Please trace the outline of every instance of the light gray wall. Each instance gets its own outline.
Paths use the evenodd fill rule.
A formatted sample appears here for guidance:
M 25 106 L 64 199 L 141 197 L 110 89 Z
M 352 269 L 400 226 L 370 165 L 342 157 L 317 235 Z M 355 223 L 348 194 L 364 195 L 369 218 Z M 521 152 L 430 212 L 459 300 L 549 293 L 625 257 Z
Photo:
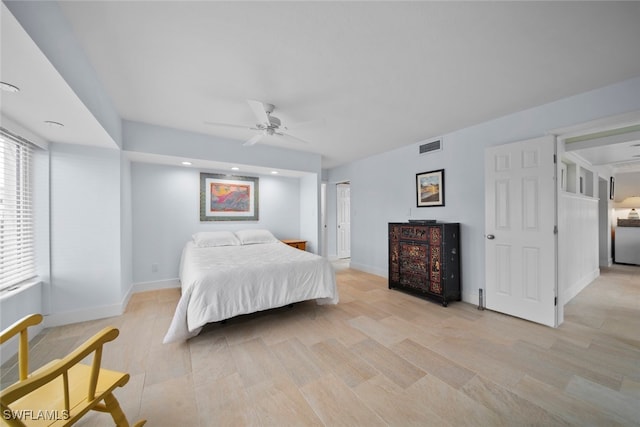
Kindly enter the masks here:
M 610 266 L 612 262 L 611 241 L 610 213 L 609 184 L 609 180 L 604 178 L 598 177 L 598 194 L 599 198 L 598 205 L 598 229 L 598 242 L 599 249 L 598 254 L 600 267 L 606 267 Z
M 108 149 L 68 144 L 50 144 L 50 177 L 51 211 L 50 216 L 51 278 L 50 301 L 52 314 L 48 320 L 48 326 L 119 314 L 122 300 L 121 283 L 121 168 L 120 150 Z
M 307 250 L 316 253 L 320 253 L 319 249 L 319 238 L 320 226 L 319 221 L 320 197 L 319 190 L 320 182 L 317 174 L 310 174 L 300 179 L 300 201 L 299 205 L 300 217 L 300 230 L 298 234 L 295 238 L 299 238 L 307 241 Z
M 133 162 L 131 165 L 133 249 L 133 283 L 143 283 L 177 279 L 179 262 L 183 247 L 195 232 L 202 231 L 227 230 L 234 231 L 249 228 L 262 228 L 271 230 L 277 238 L 297 238 L 300 234 L 300 183 L 298 178 L 291 178 L 271 176 L 259 176 L 259 221 L 230 221 L 200 222 L 199 213 L 199 198 L 200 172 L 216 172 L 216 171 Z M 157 264 L 158 272 L 152 271 L 152 264 Z
M 418 143 L 354 162 L 328 171 L 329 257 L 336 254 L 335 230 L 335 182 L 351 181 L 351 265 L 356 268 L 386 277 L 388 261 L 387 222 L 414 219 L 431 219 L 461 223 L 461 247 L 463 298 L 470 302 L 476 302 L 478 289 L 484 286 L 484 151 L 486 147 L 542 136 L 548 131 L 622 113 L 640 110 L 640 77 L 610 86 L 456 131 L 443 136 L 443 151 L 422 156 L 418 155 Z M 415 174 L 436 169 L 445 169 L 445 207 L 416 208 L 415 195 Z
M 241 142 L 198 133 L 130 121 L 123 121 L 123 131 L 124 147 L 125 151 L 149 153 L 186 158 L 236 163 L 240 165 L 248 165 L 308 172 L 321 174 L 321 155 L 313 153 L 308 153 L 260 144 L 252 146 L 244 146 Z
M 0 330 L 4 330 L 17 321 L 28 315 L 35 313 L 41 313 L 42 301 L 42 282 L 37 282 L 28 286 L 24 287 L 18 292 L 12 293 L 8 295 L 3 295 L 0 299 Z M 2 365 L 18 352 L 18 336 L 2 344 L 0 351 L 0 362 Z M 28 332 L 30 341 L 40 333 L 44 327 L 43 322 L 35 327 L 29 328 Z
M 121 208 L 120 212 L 121 230 L 120 228 L 121 238 L 121 295 L 125 296 L 130 292 L 133 281 L 133 254 L 132 250 L 133 242 L 132 205 L 132 200 L 131 163 L 124 152 L 120 151 L 120 158 L 121 182 L 120 198 Z
M 51 280 L 50 275 L 51 270 L 50 261 L 51 257 L 50 248 L 50 187 L 49 183 L 50 171 L 50 157 L 48 149 L 35 149 L 33 158 L 34 162 L 34 166 L 33 207 L 35 227 L 34 232 L 36 264 L 36 273 L 42 284 L 41 288 L 43 293 L 41 300 L 45 303 L 33 313 L 49 314 L 50 310 L 50 284 Z M 14 321 L 20 320 L 16 318 Z

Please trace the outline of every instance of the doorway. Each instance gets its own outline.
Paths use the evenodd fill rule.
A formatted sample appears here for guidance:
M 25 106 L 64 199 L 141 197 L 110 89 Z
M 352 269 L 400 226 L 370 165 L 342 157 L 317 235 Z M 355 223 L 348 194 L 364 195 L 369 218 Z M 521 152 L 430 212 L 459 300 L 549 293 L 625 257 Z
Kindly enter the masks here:
M 336 194 L 337 192 L 337 257 L 340 259 L 350 258 L 350 186 L 349 182 L 337 183 Z

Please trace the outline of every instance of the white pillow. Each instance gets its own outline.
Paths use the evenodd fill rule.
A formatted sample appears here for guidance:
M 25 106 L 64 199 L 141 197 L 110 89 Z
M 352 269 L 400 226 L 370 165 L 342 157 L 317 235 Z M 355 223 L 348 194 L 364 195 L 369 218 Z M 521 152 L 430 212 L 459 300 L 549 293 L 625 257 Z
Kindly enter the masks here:
M 212 232 L 199 232 L 193 235 L 193 240 L 197 247 L 207 247 L 230 246 L 237 246 L 241 244 L 235 234 L 229 231 L 214 231 Z
M 262 229 L 249 229 L 245 230 L 236 231 L 235 233 L 239 239 L 242 245 L 257 244 L 271 243 L 279 241 L 275 237 L 270 231 Z

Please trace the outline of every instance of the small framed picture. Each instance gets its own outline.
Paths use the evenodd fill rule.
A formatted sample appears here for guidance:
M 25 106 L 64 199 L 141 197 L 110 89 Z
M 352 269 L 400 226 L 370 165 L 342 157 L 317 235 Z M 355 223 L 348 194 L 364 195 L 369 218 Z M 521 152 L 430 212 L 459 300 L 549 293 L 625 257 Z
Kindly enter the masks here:
M 444 169 L 443 169 L 416 174 L 417 207 L 424 207 L 445 206 Z

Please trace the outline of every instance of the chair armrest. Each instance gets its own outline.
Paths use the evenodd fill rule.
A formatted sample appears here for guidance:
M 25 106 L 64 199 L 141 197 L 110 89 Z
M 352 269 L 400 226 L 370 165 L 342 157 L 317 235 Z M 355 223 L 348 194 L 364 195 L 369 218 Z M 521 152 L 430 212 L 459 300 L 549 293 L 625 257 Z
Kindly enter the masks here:
M 31 314 L 17 321 L 13 324 L 7 328 L 0 332 L 0 344 L 4 343 L 11 338 L 31 326 L 34 326 L 42 322 L 43 318 L 42 314 Z

